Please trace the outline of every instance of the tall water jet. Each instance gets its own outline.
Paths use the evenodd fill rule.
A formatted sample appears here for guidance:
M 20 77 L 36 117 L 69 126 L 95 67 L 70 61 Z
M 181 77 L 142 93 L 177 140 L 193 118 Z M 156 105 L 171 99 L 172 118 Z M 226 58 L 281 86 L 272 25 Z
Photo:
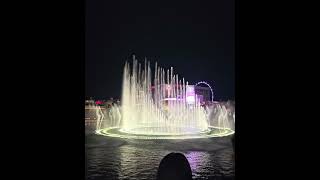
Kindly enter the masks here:
M 181 80 L 173 72 L 173 67 L 166 73 L 162 68 L 157 66 L 157 62 L 155 65 L 154 77 L 152 77 L 150 62 L 145 63 L 144 69 L 141 70 L 141 64 L 133 57 L 132 67 L 126 62 L 123 73 L 122 101 L 122 118 L 121 131 L 126 133 L 137 134 L 164 135 L 196 134 L 208 130 L 208 123 L 204 109 L 200 106 L 200 102 L 196 102 L 195 104 L 187 104 L 184 98 L 186 95 L 186 91 L 188 84 L 181 84 Z M 167 77 L 167 81 L 163 80 Z

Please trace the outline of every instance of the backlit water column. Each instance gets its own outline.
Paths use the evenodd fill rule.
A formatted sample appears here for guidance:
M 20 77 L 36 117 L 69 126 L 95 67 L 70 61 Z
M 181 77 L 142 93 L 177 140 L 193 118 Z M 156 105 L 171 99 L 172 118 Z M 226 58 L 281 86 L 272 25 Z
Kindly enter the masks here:
M 156 64 L 155 65 L 154 73 L 151 72 L 150 63 L 145 60 L 143 66 L 133 57 L 132 68 L 131 68 L 129 63 L 125 63 L 123 75 L 122 94 L 122 114 L 121 131 L 137 134 L 156 134 L 158 135 L 195 134 L 208 129 L 208 123 L 206 117 L 205 110 L 200 106 L 200 102 L 195 101 L 195 103 L 191 104 L 186 104 L 186 89 L 188 86 L 188 82 L 185 83 L 184 78 L 180 79 L 178 75 L 174 75 L 173 68 L 167 71 Z

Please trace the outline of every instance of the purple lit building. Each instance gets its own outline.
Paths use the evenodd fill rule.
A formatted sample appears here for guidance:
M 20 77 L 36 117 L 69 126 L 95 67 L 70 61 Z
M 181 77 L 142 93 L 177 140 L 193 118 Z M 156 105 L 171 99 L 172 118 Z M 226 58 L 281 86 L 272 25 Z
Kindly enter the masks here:
M 188 85 L 186 88 L 186 95 L 185 100 L 189 105 L 196 103 L 194 102 L 199 102 L 202 104 L 206 104 L 207 102 L 211 102 L 213 97 L 212 96 L 212 89 L 209 87 L 205 87 L 197 85 Z M 170 88 L 171 88 L 170 85 L 164 85 L 166 86 L 165 88 L 169 91 L 166 91 L 165 98 L 164 96 L 163 100 L 166 105 L 169 102 L 167 101 L 172 101 L 183 100 L 179 98 L 179 97 L 183 97 L 178 95 L 178 98 L 179 99 L 173 98 L 171 98 L 168 92 L 169 92 Z M 152 87 L 152 91 L 154 91 L 154 87 Z

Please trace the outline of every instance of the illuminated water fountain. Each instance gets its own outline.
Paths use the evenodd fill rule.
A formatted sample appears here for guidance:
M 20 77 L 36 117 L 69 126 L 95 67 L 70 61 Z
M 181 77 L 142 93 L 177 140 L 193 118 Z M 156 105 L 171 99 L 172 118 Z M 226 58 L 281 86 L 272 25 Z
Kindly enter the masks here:
M 201 106 L 197 98 L 188 94 L 189 84 L 184 78 L 180 79 L 178 75 L 174 74 L 173 69 L 167 70 L 157 66 L 157 62 L 155 65 L 154 73 L 151 72 L 150 62 L 145 61 L 142 66 L 135 58 L 133 58 L 132 69 L 127 61 L 124 68 L 123 77 L 121 108 L 115 105 L 104 112 L 99 108 L 97 108 L 97 120 L 96 133 L 101 135 L 125 138 L 150 139 L 172 139 L 201 138 L 227 136 L 234 133 L 233 129 L 234 121 L 232 112 L 228 112 L 225 106 L 218 105 L 210 107 L 207 110 Z

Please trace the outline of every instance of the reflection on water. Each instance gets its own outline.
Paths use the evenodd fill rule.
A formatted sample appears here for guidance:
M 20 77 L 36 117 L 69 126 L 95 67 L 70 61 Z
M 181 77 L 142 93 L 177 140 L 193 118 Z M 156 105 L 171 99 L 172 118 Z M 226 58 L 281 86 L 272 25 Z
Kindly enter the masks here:
M 119 178 L 122 179 L 153 179 L 156 174 L 158 166 L 161 160 L 169 151 L 155 151 L 148 149 L 138 148 L 130 146 L 124 146 L 120 147 L 120 164 Z
M 168 140 L 164 141 L 158 140 L 128 140 L 107 138 L 105 137 L 101 138 L 97 136 L 89 136 L 86 141 L 87 169 L 87 179 L 155 179 L 158 167 L 163 157 L 171 152 L 179 152 L 184 154 L 187 158 L 191 166 L 193 177 L 195 179 L 207 178 L 221 176 L 234 177 L 234 166 L 233 151 L 231 143 L 229 139 L 219 140 L 215 139 L 207 140 Z
M 210 159 L 210 155 L 206 152 L 192 151 L 185 154 L 185 155 L 187 158 L 191 167 L 193 173 L 194 172 L 198 172 L 202 170 L 200 169 L 203 169 L 208 166 L 209 162 L 208 162 Z

